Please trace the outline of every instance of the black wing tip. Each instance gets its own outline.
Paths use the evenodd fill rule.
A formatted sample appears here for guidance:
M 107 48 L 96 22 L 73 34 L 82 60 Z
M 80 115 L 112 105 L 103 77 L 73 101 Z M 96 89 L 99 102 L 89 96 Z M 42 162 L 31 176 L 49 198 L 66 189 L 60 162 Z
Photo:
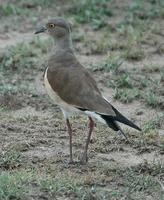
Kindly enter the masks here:
M 125 118 L 120 117 L 122 118 L 120 120 L 119 116 L 114 117 L 116 116 L 102 115 L 100 113 L 100 115 L 106 122 L 109 127 L 116 131 L 118 131 L 118 127 L 114 125 L 116 124 L 113 122 L 117 121 L 131 127 L 132 128 L 133 128 L 139 131 L 141 131 L 143 130 L 131 121 Z
M 138 131 L 142 131 L 142 129 L 141 128 L 137 126 L 136 128 Z
M 118 121 L 131 127 L 139 131 L 142 131 L 142 129 L 140 128 L 130 120 L 128 119 L 120 113 L 117 109 L 112 106 L 112 108 L 114 111 L 116 115 L 116 117 L 114 117 L 116 121 Z
M 135 122 L 133 122 L 129 120 L 128 119 L 129 123 L 130 124 L 126 124 L 126 123 L 124 124 L 130 126 L 130 127 L 135 129 L 139 131 L 142 131 L 142 129 L 138 126 L 135 124 L 133 123 Z M 120 122 L 123 123 L 125 122 Z
M 116 117 L 107 115 L 105 115 L 98 113 L 96 114 L 99 114 L 102 118 L 103 119 L 105 120 L 109 127 L 116 131 L 118 131 L 119 130 L 117 126 L 115 125 L 114 121 L 118 121 L 127 125 L 139 131 L 142 131 L 142 129 L 136 125 L 131 121 L 127 119 L 112 106 L 112 107 L 116 113 Z M 89 110 L 85 108 L 83 108 L 78 107 L 76 108 L 84 112 L 85 111 Z M 119 119 L 121 116 L 122 120 Z

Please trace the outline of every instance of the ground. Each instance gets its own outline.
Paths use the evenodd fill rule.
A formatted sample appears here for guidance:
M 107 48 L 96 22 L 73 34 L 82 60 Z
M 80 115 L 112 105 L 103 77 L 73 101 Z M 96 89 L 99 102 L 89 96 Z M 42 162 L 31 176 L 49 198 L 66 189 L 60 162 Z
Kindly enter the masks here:
M 164 77 L 164 46 L 163 42 L 164 32 L 164 0 L 102 0 L 67 1 L 37 0 L 32 1 L 18 0 L 9 1 L 1 0 L 0 5 L 1 28 L 0 33 L 0 157 L 0 199 L 4 200 L 15 199 L 23 200 L 27 199 L 42 200 L 67 200 L 71 199 L 100 200 L 164 200 Z M 53 16 L 61 16 L 67 18 L 72 24 L 72 32 L 73 42 L 76 54 L 81 63 L 92 73 L 105 97 L 122 113 L 142 128 L 141 133 L 126 126 L 121 126 L 128 136 L 129 142 L 121 135 L 113 131 L 97 121 L 89 148 L 89 162 L 85 165 L 81 165 L 78 161 L 83 149 L 87 128 L 87 118 L 83 116 L 76 116 L 71 119 L 74 132 L 73 139 L 73 155 L 77 163 L 73 165 L 68 164 L 69 154 L 69 140 L 62 114 L 57 106 L 53 104 L 47 95 L 43 85 L 43 77 L 47 56 L 52 46 L 52 40 L 46 35 L 37 36 L 33 34 L 38 26 L 44 23 Z

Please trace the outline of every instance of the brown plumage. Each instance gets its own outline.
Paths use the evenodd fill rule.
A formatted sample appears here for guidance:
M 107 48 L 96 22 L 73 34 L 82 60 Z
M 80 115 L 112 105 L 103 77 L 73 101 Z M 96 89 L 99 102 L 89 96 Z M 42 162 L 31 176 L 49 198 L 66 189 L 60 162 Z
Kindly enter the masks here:
M 45 73 L 44 78 L 45 86 L 49 95 L 55 103 L 59 105 L 64 115 L 68 129 L 68 131 L 70 138 L 70 161 L 73 162 L 72 153 L 72 133 L 71 126 L 69 120 L 69 115 L 75 112 L 80 112 L 88 115 L 89 119 L 89 130 L 84 152 L 81 159 L 81 163 L 87 163 L 87 151 L 90 139 L 94 126 L 94 122 L 92 118 L 96 118 L 100 121 L 105 123 L 111 128 L 116 131 L 120 130 L 123 135 L 125 135 L 116 121 L 123 123 L 132 127 L 138 130 L 142 130 L 132 122 L 125 117 L 118 111 L 104 98 L 99 90 L 95 81 L 89 71 L 82 66 L 75 57 L 72 46 L 72 41 L 70 35 L 70 25 L 65 20 L 61 19 L 55 19 L 49 21 L 45 26 L 36 31 L 36 34 L 42 32 L 48 31 L 48 32 L 54 39 L 56 43 L 56 47 L 51 54 L 48 61 L 48 66 Z
M 97 86 L 95 81 L 92 77 L 90 73 L 79 63 L 75 57 L 72 52 L 65 52 L 65 56 L 63 60 L 63 56 L 56 57 L 52 55 L 48 63 L 47 78 L 50 84 L 53 89 L 62 100 L 75 107 L 84 109 L 107 115 L 110 115 L 115 116 L 115 114 L 112 108 L 108 102 L 103 98 Z

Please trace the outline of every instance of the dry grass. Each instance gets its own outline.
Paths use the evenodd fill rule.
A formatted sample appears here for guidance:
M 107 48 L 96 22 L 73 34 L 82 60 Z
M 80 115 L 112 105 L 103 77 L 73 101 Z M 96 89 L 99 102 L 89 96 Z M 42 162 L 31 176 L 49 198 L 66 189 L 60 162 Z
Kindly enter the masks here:
M 76 4 L 71 4 L 71 0 L 64 5 L 59 1 L 29 1 L 28 3 L 23 0 L 15 1 L 11 3 L 4 2 L 0 7 L 1 22 L 0 44 L 5 42 L 8 33 L 8 44 L 14 40 L 18 41 L 14 46 L 6 46 L 0 53 L 0 148 L 0 199 L 6 200 L 15 199 L 51 199 L 55 199 L 118 200 L 122 199 L 127 200 L 162 200 L 164 196 L 164 143 L 163 128 L 164 117 L 162 112 L 164 107 L 163 88 L 164 77 L 163 70 L 162 30 L 163 18 L 163 1 L 144 1 L 140 0 L 132 1 L 128 4 L 125 2 L 104 0 L 100 3 L 96 0 L 80 2 L 76 0 Z M 45 66 L 43 61 L 52 44 L 51 40 L 40 37 L 36 38 L 33 34 L 38 18 L 41 22 L 50 16 L 54 16 L 54 12 L 61 16 L 64 12 L 70 20 L 74 22 L 73 33 L 74 44 L 82 61 L 92 72 L 107 97 L 111 91 L 112 103 L 143 128 L 141 133 L 123 127 L 131 142 L 126 141 L 122 136 L 114 132 L 104 125 L 97 123 L 89 151 L 89 163 L 83 167 L 78 163 L 79 158 L 82 151 L 87 129 L 86 117 L 78 116 L 71 119 L 74 131 L 73 142 L 74 157 L 77 162 L 75 165 L 67 165 L 69 154 L 68 137 L 62 116 L 58 108 L 50 102 L 42 86 L 42 76 Z M 20 32 L 19 37 L 24 36 L 24 32 L 28 32 L 32 35 L 29 40 L 21 42 L 16 38 L 12 38 L 13 31 Z M 92 7 L 88 7 L 88 2 Z M 100 5 L 103 9 L 99 10 Z

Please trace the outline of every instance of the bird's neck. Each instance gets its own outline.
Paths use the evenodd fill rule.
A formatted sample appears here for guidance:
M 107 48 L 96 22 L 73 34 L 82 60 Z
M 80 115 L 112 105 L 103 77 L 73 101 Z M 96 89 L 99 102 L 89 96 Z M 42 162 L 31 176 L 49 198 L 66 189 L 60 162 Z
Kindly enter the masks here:
M 64 36 L 60 38 L 56 39 L 55 44 L 56 42 L 55 51 L 66 50 L 71 50 L 69 49 L 73 50 L 72 43 L 72 41 L 70 35 L 65 35 L 67 36 Z

